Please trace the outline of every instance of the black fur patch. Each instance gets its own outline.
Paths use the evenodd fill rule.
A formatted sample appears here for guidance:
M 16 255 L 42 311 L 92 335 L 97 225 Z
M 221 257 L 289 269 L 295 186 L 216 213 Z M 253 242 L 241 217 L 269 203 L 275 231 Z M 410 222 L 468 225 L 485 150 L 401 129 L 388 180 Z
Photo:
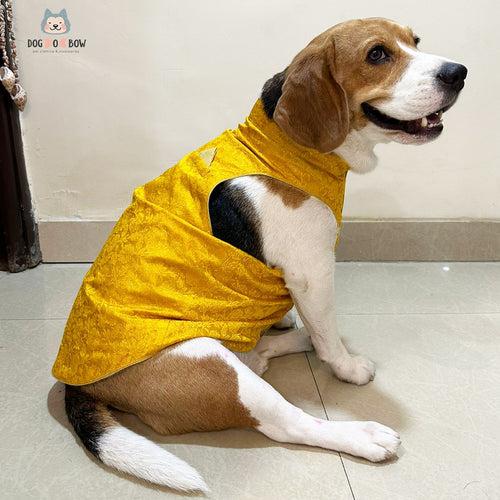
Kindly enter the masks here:
M 243 189 L 231 186 L 230 181 L 224 181 L 216 186 L 212 191 L 209 202 L 209 211 L 212 228 L 212 234 L 216 237 L 249 254 L 261 261 L 264 262 L 260 232 L 259 222 L 254 208 L 251 202 L 245 194 Z
M 84 446 L 94 455 L 99 459 L 99 439 L 105 430 L 100 416 L 101 404 L 96 402 L 91 396 L 85 393 L 75 386 L 65 385 L 65 408 L 68 419 Z
M 264 109 L 268 117 L 272 119 L 278 101 L 282 94 L 282 87 L 285 80 L 285 74 L 286 70 L 278 73 L 268 80 L 266 82 L 263 87 L 261 95 L 261 99 L 263 103 Z

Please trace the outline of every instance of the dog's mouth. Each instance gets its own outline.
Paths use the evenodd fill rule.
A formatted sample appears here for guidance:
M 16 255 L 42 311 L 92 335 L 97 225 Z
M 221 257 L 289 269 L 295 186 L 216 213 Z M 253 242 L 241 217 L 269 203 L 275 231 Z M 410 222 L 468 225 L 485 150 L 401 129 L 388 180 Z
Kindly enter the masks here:
M 373 123 L 379 127 L 389 130 L 400 131 L 413 136 L 432 138 L 437 136 L 443 130 L 442 115 L 450 106 L 441 109 L 428 115 L 418 119 L 405 121 L 394 118 L 386 115 L 366 102 L 361 104 L 362 109 L 366 117 Z

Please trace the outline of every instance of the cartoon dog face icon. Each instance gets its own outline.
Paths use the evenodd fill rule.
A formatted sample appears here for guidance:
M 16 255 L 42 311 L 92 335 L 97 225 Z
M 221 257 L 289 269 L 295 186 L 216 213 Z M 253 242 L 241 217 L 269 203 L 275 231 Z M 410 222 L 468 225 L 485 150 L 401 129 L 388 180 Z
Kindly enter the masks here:
M 54 13 L 47 9 L 46 9 L 41 25 L 41 30 L 45 33 L 56 35 L 67 33 L 70 31 L 70 23 L 67 14 L 66 9 L 61 10 L 59 13 Z

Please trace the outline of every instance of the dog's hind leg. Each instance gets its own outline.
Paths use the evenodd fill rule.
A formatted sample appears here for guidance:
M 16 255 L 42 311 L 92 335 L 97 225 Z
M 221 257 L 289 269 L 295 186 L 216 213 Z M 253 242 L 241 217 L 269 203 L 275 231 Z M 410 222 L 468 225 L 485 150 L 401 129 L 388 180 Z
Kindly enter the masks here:
M 295 307 L 293 307 L 281 320 L 273 325 L 273 328 L 278 329 L 283 329 L 296 328 L 296 325 L 297 315 Z
M 277 335 L 266 335 L 261 338 L 254 350 L 264 357 L 270 358 L 282 356 L 288 354 L 300 352 L 309 351 L 313 348 L 310 336 L 304 327 L 300 329 Z
M 253 350 L 245 353 L 236 353 L 238 358 L 258 375 L 262 375 L 268 368 L 270 359 L 275 357 L 312 350 L 312 345 L 310 336 L 304 328 L 299 329 L 277 335 L 264 335 Z
M 237 375 L 239 400 L 248 411 L 254 422 L 252 426 L 270 438 L 276 441 L 316 446 L 332 450 L 344 452 L 376 462 L 387 459 L 395 455 L 400 442 L 399 436 L 394 430 L 375 422 L 351 421 L 353 422 L 331 421 L 316 418 L 304 412 L 287 401 L 270 385 L 260 377 L 231 352 L 219 345 L 215 349 L 235 371 Z
M 316 418 L 291 404 L 270 385 L 247 366 L 233 353 L 216 342 L 205 339 L 193 339 L 174 349 L 172 353 L 189 357 L 217 356 L 235 371 L 238 389 L 238 404 L 242 404 L 251 418 L 252 426 L 270 438 L 277 441 L 315 446 L 359 456 L 375 462 L 387 459 L 395 455 L 400 442 L 399 435 L 391 429 L 375 422 L 355 421 L 351 422 L 331 421 Z M 213 404 L 217 406 L 217 400 Z

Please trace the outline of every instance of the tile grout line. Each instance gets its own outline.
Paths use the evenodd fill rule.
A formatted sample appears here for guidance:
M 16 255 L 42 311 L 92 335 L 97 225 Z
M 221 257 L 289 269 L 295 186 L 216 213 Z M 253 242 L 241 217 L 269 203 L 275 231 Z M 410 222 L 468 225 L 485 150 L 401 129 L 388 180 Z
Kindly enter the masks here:
M 305 356 L 316 388 L 321 403 L 327 420 L 330 420 L 327 409 L 326 409 L 323 398 L 320 391 L 314 372 L 311 365 L 309 357 L 307 352 L 304 352 Z M 349 487 L 353 500 L 356 500 L 351 483 L 351 482 L 349 477 L 344 463 L 342 454 L 339 452 L 337 452 Z

